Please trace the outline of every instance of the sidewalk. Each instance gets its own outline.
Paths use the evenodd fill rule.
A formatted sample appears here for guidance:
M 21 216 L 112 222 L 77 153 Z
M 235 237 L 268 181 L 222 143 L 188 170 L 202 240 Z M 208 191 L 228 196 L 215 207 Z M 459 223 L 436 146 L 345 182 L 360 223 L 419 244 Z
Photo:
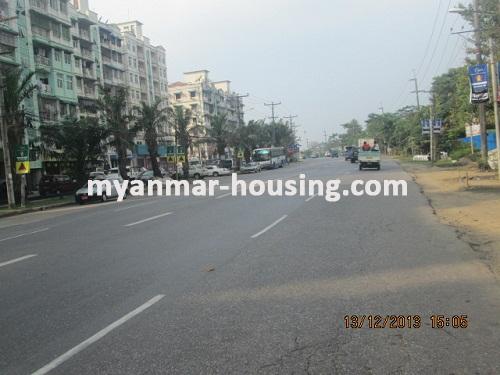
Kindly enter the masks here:
M 468 243 L 471 248 L 490 268 L 500 279 L 500 183 L 496 172 L 481 172 L 473 165 L 462 167 L 431 167 L 430 163 L 424 162 L 414 162 L 400 161 L 400 165 L 410 174 L 421 188 L 422 193 L 426 196 L 435 213 L 442 222 L 455 228 L 458 237 Z
M 32 212 L 41 211 L 49 209 L 54 208 L 70 205 L 75 203 L 74 197 L 71 195 L 67 196 L 59 197 L 53 197 L 41 199 L 37 199 L 33 201 L 28 201 L 25 208 L 8 209 L 6 204 L 0 205 L 0 218 L 12 216 Z

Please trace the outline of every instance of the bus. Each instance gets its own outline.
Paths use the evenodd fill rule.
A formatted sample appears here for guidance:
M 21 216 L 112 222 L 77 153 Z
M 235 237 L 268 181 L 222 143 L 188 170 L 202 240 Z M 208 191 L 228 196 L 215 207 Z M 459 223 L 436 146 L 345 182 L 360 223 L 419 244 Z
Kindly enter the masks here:
M 286 153 L 285 148 L 271 147 L 269 148 L 261 148 L 253 150 L 252 157 L 253 161 L 258 163 L 263 169 L 270 169 L 279 168 L 283 167 L 286 162 Z

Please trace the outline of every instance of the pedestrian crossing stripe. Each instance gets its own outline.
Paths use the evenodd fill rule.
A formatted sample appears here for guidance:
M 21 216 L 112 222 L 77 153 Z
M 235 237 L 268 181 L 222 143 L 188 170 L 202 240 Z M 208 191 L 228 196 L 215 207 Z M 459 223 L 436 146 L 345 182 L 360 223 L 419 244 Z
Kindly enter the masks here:
M 16 162 L 16 173 L 19 174 L 28 174 L 30 171 L 30 163 L 26 161 L 22 161 L 20 162 Z

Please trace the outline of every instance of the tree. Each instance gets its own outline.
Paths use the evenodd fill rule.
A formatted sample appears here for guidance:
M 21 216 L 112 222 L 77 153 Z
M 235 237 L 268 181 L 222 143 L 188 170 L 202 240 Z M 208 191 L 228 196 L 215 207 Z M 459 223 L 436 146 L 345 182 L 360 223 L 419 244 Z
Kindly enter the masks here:
M 3 117 L 7 131 L 7 135 L 10 147 L 10 161 L 15 160 L 15 146 L 23 144 L 25 128 L 25 113 L 22 104 L 24 100 L 30 98 L 37 89 L 37 85 L 32 82 L 34 72 L 25 72 L 19 68 L 12 68 L 5 71 L 4 82 L 4 110 Z M 17 202 L 21 202 L 21 177 L 15 173 L 15 163 L 11 163 L 11 172 L 13 177 L 15 198 Z M 9 202 L 9 206 L 15 204 L 15 202 Z
M 341 135 L 342 143 L 344 146 L 357 145 L 359 138 L 363 136 L 363 128 L 355 118 L 348 123 L 340 125 L 347 131 Z
M 144 132 L 144 137 L 148 150 L 152 165 L 153 171 L 155 176 L 160 177 L 162 175 L 159 167 L 158 158 L 158 139 L 163 135 L 167 121 L 167 108 L 162 106 L 161 100 L 157 100 L 151 105 L 142 102 L 140 107 L 136 108 L 137 113 L 136 124 L 136 129 Z
M 211 127 L 207 129 L 208 135 L 211 139 L 216 145 L 217 153 L 219 157 L 225 154 L 225 150 L 228 144 L 230 136 L 230 132 L 228 127 L 227 116 L 226 114 L 217 114 L 212 117 L 211 122 Z
M 87 178 L 86 169 L 91 165 L 96 165 L 105 153 L 106 139 L 109 134 L 108 129 L 99 124 L 97 120 L 90 118 L 78 119 L 66 119 L 62 124 L 54 125 L 44 125 L 40 126 L 41 138 L 45 148 L 44 152 L 55 159 L 73 161 L 71 175 L 78 180 L 79 183 L 83 183 Z
M 126 101 L 128 96 L 128 91 L 124 88 L 117 88 L 114 93 L 108 88 L 101 88 L 101 96 L 97 102 L 97 107 L 101 113 L 101 121 L 108 129 L 110 136 L 109 144 L 115 148 L 117 153 L 119 172 L 123 179 L 128 179 L 127 170 L 127 150 L 131 148 L 133 144 L 133 134 L 129 129 L 129 124 L 133 117 L 132 113 L 128 110 Z

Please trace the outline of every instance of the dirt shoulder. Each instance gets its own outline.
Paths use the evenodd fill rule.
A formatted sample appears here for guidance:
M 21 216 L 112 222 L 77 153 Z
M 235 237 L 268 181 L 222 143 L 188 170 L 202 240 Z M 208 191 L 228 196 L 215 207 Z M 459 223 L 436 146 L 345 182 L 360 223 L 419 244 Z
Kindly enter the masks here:
M 480 171 L 473 165 L 458 167 L 432 167 L 429 163 L 407 162 L 400 162 L 403 169 L 410 173 L 429 201 L 440 221 L 455 228 L 458 237 L 468 243 L 473 251 L 477 253 L 488 265 L 498 278 L 500 278 L 500 183 L 495 172 L 486 172 Z

